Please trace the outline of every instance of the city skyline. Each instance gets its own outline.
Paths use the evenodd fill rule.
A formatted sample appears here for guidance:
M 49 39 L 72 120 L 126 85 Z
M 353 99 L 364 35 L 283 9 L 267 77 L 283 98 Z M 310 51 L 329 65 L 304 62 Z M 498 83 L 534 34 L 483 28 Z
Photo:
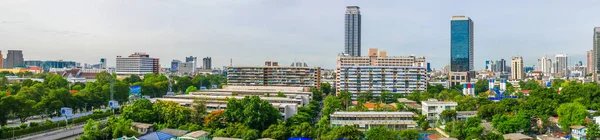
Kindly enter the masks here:
M 49 2 L 1 1 L 0 16 L 5 17 L 0 23 L 0 42 L 4 42 L 2 50 L 5 56 L 8 49 L 21 49 L 26 60 L 69 60 L 85 63 L 97 63 L 98 58 L 107 58 L 108 66 L 115 66 L 114 56 L 129 54 L 135 52 L 145 52 L 154 57 L 161 58 L 161 67 L 168 67 L 170 60 L 187 56 L 211 56 L 215 67 L 227 66 L 232 58 L 234 65 L 259 65 L 266 60 L 288 63 L 302 60 L 311 66 L 318 66 L 330 69 L 335 67 L 335 56 L 343 51 L 344 28 L 342 15 L 347 6 L 355 5 L 361 7 L 361 14 L 365 15 L 362 22 L 362 54 L 369 48 L 379 48 L 385 50 L 391 55 L 406 55 L 425 56 L 435 70 L 450 63 L 448 53 L 450 49 L 450 17 L 454 15 L 466 15 L 476 20 L 475 35 L 475 70 L 483 69 L 485 60 L 507 59 L 515 55 L 523 56 L 525 66 L 535 65 L 540 56 L 564 53 L 569 55 L 570 64 L 585 59 L 587 50 L 592 49 L 591 29 L 600 25 L 600 19 L 589 18 L 585 13 L 594 13 L 597 1 L 548 3 L 514 1 L 494 2 L 468 2 L 460 8 L 455 8 L 460 1 L 407 2 L 387 1 L 370 2 L 350 1 L 303 1 L 262 3 L 229 1 L 191 2 L 135 1 L 120 2 L 102 1 L 91 2 L 69 1 Z M 501 7 L 511 6 L 511 12 L 504 12 Z M 571 22 L 555 17 L 569 17 Z M 151 6 L 135 5 L 144 2 Z M 58 10 L 39 10 L 50 8 Z M 578 11 L 561 9 L 580 9 Z M 73 10 L 79 13 L 70 14 Z

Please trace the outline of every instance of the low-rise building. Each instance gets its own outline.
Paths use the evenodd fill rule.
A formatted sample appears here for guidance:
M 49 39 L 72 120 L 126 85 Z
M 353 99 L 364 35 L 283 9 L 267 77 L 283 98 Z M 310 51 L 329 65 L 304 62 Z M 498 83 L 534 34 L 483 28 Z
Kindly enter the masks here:
M 467 120 L 469 118 L 477 116 L 477 111 L 458 111 L 456 112 L 457 114 L 457 120 Z
M 197 131 L 191 132 L 182 136 L 183 137 L 178 137 L 177 140 L 210 140 L 210 136 L 209 138 L 210 133 L 205 131 L 199 130 Z
M 576 139 L 577 140 L 584 140 L 586 135 L 587 129 L 585 126 L 577 125 L 573 125 L 575 126 L 570 126 L 571 130 L 571 134 L 572 138 Z
M 433 99 L 431 99 L 427 101 L 422 101 L 421 106 L 422 104 L 422 114 L 426 114 L 427 116 L 427 120 L 431 121 L 430 122 L 430 124 L 434 124 L 436 121 L 440 119 L 439 115 L 445 110 L 455 110 L 456 106 L 459 105 L 455 102 L 445 101 L 440 101 Z
M 357 126 L 359 130 L 363 131 L 367 131 L 367 130 L 375 127 L 382 126 L 386 127 L 390 129 L 396 130 L 415 129 L 417 126 L 417 122 L 413 119 L 417 116 L 412 112 L 335 112 L 330 115 L 330 122 L 332 126 L 342 126 L 346 125 Z
M 138 122 L 132 122 L 131 125 L 132 129 L 137 131 L 140 135 L 144 135 L 146 134 L 154 131 L 154 127 L 153 124 L 142 123 Z
M 273 62 L 267 61 L 264 66 L 230 66 L 226 67 L 228 85 L 239 86 L 272 86 L 295 87 L 313 87 L 320 88 L 321 78 L 320 67 L 311 67 L 283 66 L 279 66 L 277 62 Z
M 503 136 L 505 140 L 533 140 L 533 138 L 523 134 L 519 133 L 512 133 L 508 134 L 504 134 Z

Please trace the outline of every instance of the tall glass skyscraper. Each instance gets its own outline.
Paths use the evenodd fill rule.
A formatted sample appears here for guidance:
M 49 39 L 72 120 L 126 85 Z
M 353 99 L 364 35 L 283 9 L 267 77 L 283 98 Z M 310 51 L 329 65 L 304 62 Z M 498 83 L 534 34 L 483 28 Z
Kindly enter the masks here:
M 453 16 L 451 20 L 451 64 L 450 66 L 451 72 L 459 72 L 472 71 L 474 67 L 473 62 L 474 54 L 473 56 L 474 50 L 473 46 L 474 42 L 473 38 L 474 28 L 473 21 L 469 17 L 463 16 Z
M 599 72 L 600 74 L 600 27 L 596 27 L 594 28 L 593 43 L 593 57 L 594 71 L 593 76 L 595 82 L 596 80 L 597 82 L 598 78 L 597 76 Z
M 361 18 L 360 11 L 358 6 L 347 6 L 347 9 L 345 13 L 345 48 L 344 53 L 353 56 L 361 56 Z

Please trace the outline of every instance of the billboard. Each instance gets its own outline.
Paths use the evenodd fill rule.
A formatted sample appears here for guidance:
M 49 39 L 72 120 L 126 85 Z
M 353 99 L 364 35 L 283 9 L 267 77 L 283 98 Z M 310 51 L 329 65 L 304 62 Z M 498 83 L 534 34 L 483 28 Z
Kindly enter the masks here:
M 212 89 L 217 89 L 218 87 L 218 85 L 214 84 L 212 85 Z
M 62 108 L 61 109 L 61 114 L 67 117 L 72 117 L 73 116 L 72 109 L 73 108 L 64 107 Z
M 130 86 L 130 93 L 129 91 L 130 95 L 134 95 L 138 96 L 141 95 L 141 86 Z
M 112 100 L 110 102 L 109 100 L 109 105 L 107 105 L 111 108 L 119 108 L 119 104 L 118 101 Z

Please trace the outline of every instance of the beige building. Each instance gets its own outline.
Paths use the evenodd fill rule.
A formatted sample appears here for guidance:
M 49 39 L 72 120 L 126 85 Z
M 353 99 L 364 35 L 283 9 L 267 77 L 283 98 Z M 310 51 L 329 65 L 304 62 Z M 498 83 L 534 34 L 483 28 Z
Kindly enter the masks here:
M 320 88 L 321 76 L 320 67 L 307 67 L 285 66 L 279 66 L 278 62 L 273 62 L 267 61 L 264 66 L 230 66 L 226 67 L 228 85 L 239 86 L 273 86 L 296 87 L 313 87 Z
M 426 62 L 424 57 L 406 56 L 387 56 L 387 51 L 378 51 L 375 47 L 368 50 L 368 56 L 360 56 L 338 55 L 337 59 L 336 78 L 336 83 L 335 87 L 337 92 L 343 91 L 348 91 L 353 93 L 355 97 L 357 93 L 370 91 L 374 93 L 375 96 L 384 91 L 389 91 L 395 93 L 399 93 L 408 94 L 415 90 L 424 91 L 427 89 L 427 79 Z
M 360 131 L 366 131 L 372 128 L 382 126 L 394 130 L 398 130 L 415 129 L 417 126 L 417 122 L 413 119 L 418 116 L 412 112 L 335 112 L 330 115 L 330 120 L 331 125 L 336 127 L 348 125 L 351 126 L 357 126 Z
M 515 56 L 517 57 L 512 57 L 511 66 L 511 79 L 516 80 L 523 80 L 524 76 L 525 76 L 523 66 L 523 60 L 521 56 Z

